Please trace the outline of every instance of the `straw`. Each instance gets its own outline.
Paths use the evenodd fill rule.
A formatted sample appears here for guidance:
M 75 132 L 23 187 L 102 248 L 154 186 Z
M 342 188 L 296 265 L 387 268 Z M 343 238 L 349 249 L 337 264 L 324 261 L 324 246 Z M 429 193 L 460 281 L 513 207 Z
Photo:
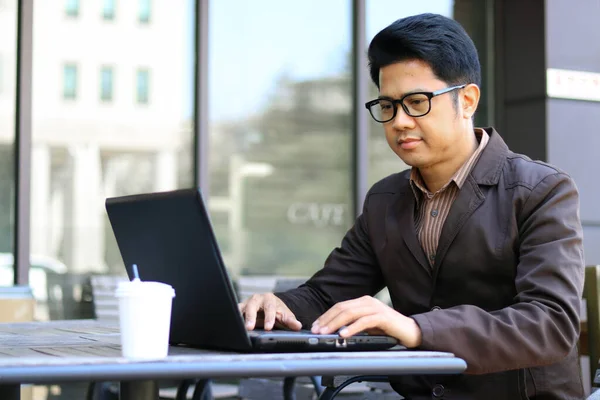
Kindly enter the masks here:
M 133 264 L 132 267 L 134 278 L 134 280 L 140 280 L 137 264 Z

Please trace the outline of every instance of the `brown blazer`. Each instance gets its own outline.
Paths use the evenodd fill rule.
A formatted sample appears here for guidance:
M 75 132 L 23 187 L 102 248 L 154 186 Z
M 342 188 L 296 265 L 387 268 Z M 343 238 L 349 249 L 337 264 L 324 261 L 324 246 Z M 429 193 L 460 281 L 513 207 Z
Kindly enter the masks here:
M 394 389 L 409 399 L 432 398 L 433 387 L 439 395 L 442 385 L 445 399 L 580 399 L 583 392 L 576 345 L 579 333 L 584 264 L 578 193 L 574 182 L 568 175 L 552 166 L 511 152 L 497 132 L 487 127 L 490 140 L 455 201 L 441 233 L 435 264 L 431 269 L 416 235 L 414 223 L 415 197 L 409 185 L 409 170 L 392 175 L 375 184 L 367 194 L 363 211 L 338 247 L 328 257 L 323 268 L 301 287 L 278 295 L 290 308 L 305 327 L 309 327 L 317 317 L 338 302 L 376 293 L 387 285 L 395 310 L 415 319 L 423 333 L 422 349 L 453 352 L 468 363 L 467 373 L 459 376 L 417 376 L 392 378 Z

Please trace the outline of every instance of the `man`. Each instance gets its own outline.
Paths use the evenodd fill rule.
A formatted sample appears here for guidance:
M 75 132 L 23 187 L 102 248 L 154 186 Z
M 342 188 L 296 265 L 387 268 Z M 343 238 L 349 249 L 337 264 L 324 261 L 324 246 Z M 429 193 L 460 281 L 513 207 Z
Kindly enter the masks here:
M 331 333 L 345 326 L 340 334 L 347 337 L 362 331 L 384 333 L 396 338 L 408 348 L 453 352 L 469 364 L 465 375 L 393 377 L 393 388 L 409 399 L 440 397 L 478 399 L 573 399 L 583 397 L 576 345 L 579 333 L 579 316 L 584 267 L 578 193 L 572 178 L 554 167 L 511 152 L 498 133 L 491 128 L 474 129 L 472 120 L 480 98 L 480 67 L 475 46 L 459 23 L 438 15 L 424 14 L 398 20 L 377 34 L 369 46 L 370 73 L 381 95 L 366 105 L 374 119 L 382 123 L 389 146 L 412 169 L 388 177 L 375 184 L 367 194 L 362 214 L 327 260 L 324 267 L 302 286 L 284 293 L 255 295 L 240 306 L 250 330 L 261 324 L 271 330 L 276 322 L 291 329 L 310 328 L 316 333 Z M 394 308 L 371 297 L 387 285 Z

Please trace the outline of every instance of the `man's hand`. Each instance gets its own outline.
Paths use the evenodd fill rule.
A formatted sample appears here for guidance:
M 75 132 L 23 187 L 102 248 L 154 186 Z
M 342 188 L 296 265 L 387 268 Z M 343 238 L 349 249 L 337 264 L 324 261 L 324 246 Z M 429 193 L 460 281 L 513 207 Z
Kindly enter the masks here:
M 411 348 L 419 346 L 422 340 L 422 333 L 417 323 L 411 318 L 405 316 L 378 300 L 370 296 L 364 296 L 357 299 L 341 302 L 331 308 L 313 323 L 312 333 L 328 334 L 335 332 L 344 327 L 339 333 L 342 337 L 346 338 L 363 331 L 373 334 L 384 334 L 397 338 L 402 345 Z
M 238 304 L 240 311 L 245 318 L 247 330 L 252 330 L 256 327 L 262 327 L 266 330 L 271 330 L 276 324 L 296 331 L 300 330 L 302 326 L 288 307 L 281 300 L 271 293 L 253 295 L 249 299 L 242 303 Z

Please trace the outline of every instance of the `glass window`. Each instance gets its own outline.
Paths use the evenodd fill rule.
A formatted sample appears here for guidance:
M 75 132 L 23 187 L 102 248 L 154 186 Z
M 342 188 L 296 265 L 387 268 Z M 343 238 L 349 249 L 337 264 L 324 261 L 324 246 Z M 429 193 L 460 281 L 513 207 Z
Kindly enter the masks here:
M 104 202 L 107 197 L 176 189 L 193 186 L 193 146 L 194 30 L 192 25 L 195 1 L 156 0 L 156 5 L 164 6 L 170 17 L 164 24 L 154 24 L 142 27 L 138 24 L 104 24 L 101 34 L 120 39 L 106 46 L 98 45 L 92 49 L 73 45 L 73 37 L 97 37 L 98 24 L 65 24 L 59 11 L 62 4 L 51 1 L 35 2 L 39 12 L 34 13 L 32 113 L 31 218 L 31 254 L 51 261 L 55 267 L 45 275 L 52 294 L 58 288 L 74 307 L 66 309 L 52 299 L 38 299 L 41 318 L 72 318 L 89 316 L 89 303 L 85 305 L 86 292 L 70 290 L 74 283 L 81 285 L 90 274 L 122 275 L 126 272 L 105 211 Z M 77 65 L 76 73 L 77 89 L 77 101 L 55 101 L 56 93 L 62 91 L 62 79 L 48 79 L 48 71 L 63 71 L 66 54 L 70 64 Z M 152 100 L 144 108 L 136 104 L 137 69 L 141 65 L 152 73 Z M 105 94 L 113 93 L 109 108 L 97 100 L 103 89 Z
M 77 66 L 73 64 L 68 64 L 64 66 L 63 77 L 63 99 L 75 99 L 77 95 L 77 83 L 78 79 L 77 74 Z
M 115 17 L 115 1 L 117 0 L 103 0 L 103 19 L 106 20 L 113 20 Z
M 137 72 L 137 104 L 147 104 L 149 101 L 149 73 L 148 69 L 139 69 Z
M 0 259 L 11 258 L 9 265 L 3 266 L 0 261 L 0 285 L 12 285 L 13 279 L 13 265 L 12 261 L 15 203 L 14 158 L 15 128 L 14 121 L 15 112 L 16 68 L 16 38 L 17 0 L 3 1 L 0 10 L 0 65 Z
M 344 0 L 282 2 L 278 0 L 251 2 L 240 0 L 225 2 L 215 0 L 210 3 L 209 46 L 210 212 L 226 263 L 232 274 L 307 276 L 320 269 L 331 250 L 339 245 L 344 234 L 353 222 L 351 176 L 352 111 L 350 58 L 351 48 L 351 2 Z
M 100 97 L 102 101 L 111 101 L 113 98 L 113 67 L 103 67 L 101 70 L 101 78 Z
M 66 0 L 66 4 L 65 9 L 66 15 L 72 17 L 77 17 L 79 14 L 79 0 Z
M 151 0 L 139 0 L 139 10 L 138 19 L 140 23 L 149 23 L 151 18 Z
M 486 48 L 485 31 L 485 2 L 468 0 L 434 0 L 422 2 L 415 2 L 392 0 L 366 0 L 366 17 L 367 45 L 378 32 L 396 20 L 408 16 L 428 12 L 436 13 L 455 19 L 463 25 L 472 38 L 478 49 L 482 68 L 482 77 L 483 87 L 482 96 L 475 119 L 475 126 L 488 126 L 488 110 L 490 105 L 486 99 L 485 91 L 491 89 L 485 85 L 485 80 L 488 75 L 487 66 L 484 62 L 486 52 L 492 50 Z M 372 184 L 386 176 L 409 168 L 389 147 L 386 141 L 382 124 L 375 122 L 369 115 L 369 169 L 368 174 L 369 184 Z M 377 87 L 369 81 L 369 100 L 378 97 Z M 364 108 L 361 112 L 369 112 Z

